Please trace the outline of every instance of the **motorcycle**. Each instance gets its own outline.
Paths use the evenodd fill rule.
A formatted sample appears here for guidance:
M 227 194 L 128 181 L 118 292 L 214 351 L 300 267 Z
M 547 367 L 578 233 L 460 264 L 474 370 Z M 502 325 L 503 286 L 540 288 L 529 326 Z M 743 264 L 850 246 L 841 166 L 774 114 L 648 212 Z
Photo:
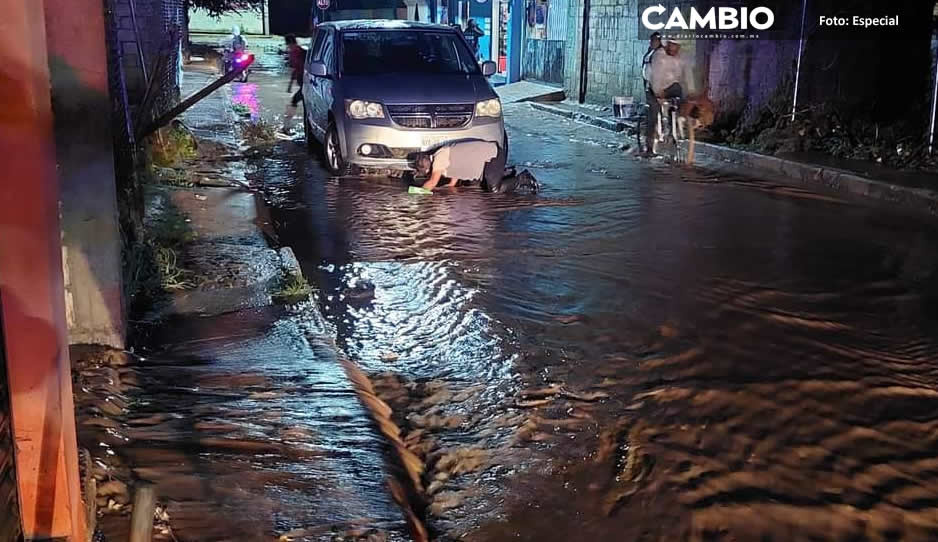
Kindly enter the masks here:
M 242 50 L 238 51 L 227 50 L 225 54 L 224 61 L 224 72 L 226 75 L 237 70 L 241 70 L 235 80 L 244 83 L 248 81 L 249 70 L 248 67 L 251 62 L 251 55 Z

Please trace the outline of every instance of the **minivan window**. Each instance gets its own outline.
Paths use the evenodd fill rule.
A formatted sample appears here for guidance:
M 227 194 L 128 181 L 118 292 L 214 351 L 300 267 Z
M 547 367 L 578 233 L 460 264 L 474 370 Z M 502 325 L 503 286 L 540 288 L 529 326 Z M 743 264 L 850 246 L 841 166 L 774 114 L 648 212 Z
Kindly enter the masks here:
M 396 73 L 409 74 L 476 74 L 480 72 L 473 56 L 463 41 L 455 32 L 439 31 L 387 30 L 374 30 L 372 31 L 350 31 L 342 33 L 342 74 L 352 76 Z
M 308 54 L 312 61 L 321 62 L 321 56 L 322 48 L 325 38 L 328 34 L 328 32 L 317 28 L 315 39 Z
M 330 73 L 334 72 L 335 67 L 334 60 L 334 46 L 332 37 L 333 33 L 331 31 L 327 33 L 327 37 L 323 45 L 320 61 L 324 64 Z

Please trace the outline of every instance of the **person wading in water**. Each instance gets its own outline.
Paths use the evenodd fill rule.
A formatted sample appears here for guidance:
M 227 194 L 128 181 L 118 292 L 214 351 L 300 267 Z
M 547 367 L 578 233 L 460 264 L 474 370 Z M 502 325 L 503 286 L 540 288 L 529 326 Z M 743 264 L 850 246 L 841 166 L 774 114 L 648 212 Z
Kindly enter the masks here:
M 417 153 L 414 160 L 415 169 L 418 175 L 430 177 L 421 186 L 426 190 L 434 190 L 444 178 L 448 180 L 446 187 L 457 187 L 461 182 L 470 182 L 481 181 L 482 188 L 489 192 L 504 192 L 511 191 L 522 185 L 537 191 L 537 183 L 533 176 L 526 170 L 516 176 L 514 167 L 506 168 L 507 154 L 503 147 L 494 142 L 479 140 L 463 140 L 444 145 L 432 153 Z

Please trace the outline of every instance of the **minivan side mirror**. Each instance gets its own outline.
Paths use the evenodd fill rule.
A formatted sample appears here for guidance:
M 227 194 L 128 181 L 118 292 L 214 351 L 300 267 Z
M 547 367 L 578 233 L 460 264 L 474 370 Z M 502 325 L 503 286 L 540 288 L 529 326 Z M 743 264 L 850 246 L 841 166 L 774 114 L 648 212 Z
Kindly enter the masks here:
M 329 76 L 327 69 L 324 63 L 320 62 L 312 62 L 309 66 L 308 71 L 309 75 L 316 77 L 328 78 Z
M 488 77 L 495 74 L 497 71 L 497 64 L 492 61 L 484 61 L 482 64 L 482 72 L 483 76 Z

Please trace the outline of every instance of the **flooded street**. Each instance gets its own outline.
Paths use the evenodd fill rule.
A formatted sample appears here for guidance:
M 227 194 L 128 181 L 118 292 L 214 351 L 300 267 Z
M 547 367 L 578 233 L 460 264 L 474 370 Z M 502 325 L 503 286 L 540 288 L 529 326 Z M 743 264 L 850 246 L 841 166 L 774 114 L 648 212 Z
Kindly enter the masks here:
M 515 105 L 506 106 L 512 162 L 532 170 L 544 187 L 536 196 L 488 195 L 471 188 L 428 196 L 409 195 L 399 180 L 330 178 L 299 142 L 279 145 L 274 155 L 259 161 L 252 182 L 266 197 L 281 242 L 294 248 L 308 277 L 319 287 L 322 312 L 335 327 L 339 351 L 362 367 L 427 466 L 429 528 L 439 540 L 934 540 L 938 535 L 936 339 L 934 314 L 935 232 L 930 224 L 861 204 L 774 183 L 636 161 L 621 152 L 610 134 Z M 446 457 L 477 453 L 482 458 L 462 470 Z

